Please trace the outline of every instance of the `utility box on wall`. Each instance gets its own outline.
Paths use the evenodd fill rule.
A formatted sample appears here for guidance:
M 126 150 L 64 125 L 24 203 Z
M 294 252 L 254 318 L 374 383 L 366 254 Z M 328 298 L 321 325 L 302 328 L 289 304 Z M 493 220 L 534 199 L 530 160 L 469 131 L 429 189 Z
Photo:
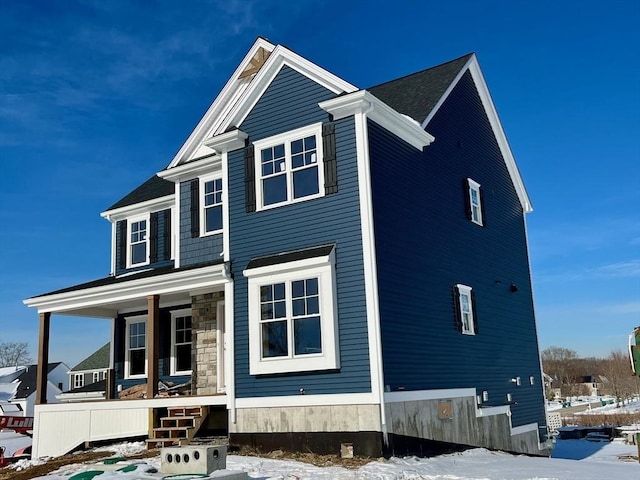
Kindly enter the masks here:
M 166 447 L 161 449 L 161 472 L 169 474 L 200 474 L 207 475 L 216 470 L 221 470 L 226 469 L 226 458 L 227 446 L 180 446 L 178 447 Z

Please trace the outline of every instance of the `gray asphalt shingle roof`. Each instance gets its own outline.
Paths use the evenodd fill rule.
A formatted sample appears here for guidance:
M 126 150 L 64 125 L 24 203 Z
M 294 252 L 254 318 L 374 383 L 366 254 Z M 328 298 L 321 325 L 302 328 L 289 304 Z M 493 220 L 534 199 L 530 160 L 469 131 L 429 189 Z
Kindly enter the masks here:
M 173 195 L 175 192 L 175 183 L 161 178 L 155 175 L 149 179 L 117 202 L 109 207 L 107 211 L 135 204 L 169 195 Z
M 400 113 L 407 115 L 421 124 L 431 112 L 460 71 L 471 57 L 473 52 L 453 60 L 403 77 L 380 84 L 366 89 L 377 98 Z
M 71 371 L 77 371 L 96 370 L 109 368 L 110 358 L 109 360 L 110 350 L 110 343 L 107 343 L 99 349 L 72 368 Z

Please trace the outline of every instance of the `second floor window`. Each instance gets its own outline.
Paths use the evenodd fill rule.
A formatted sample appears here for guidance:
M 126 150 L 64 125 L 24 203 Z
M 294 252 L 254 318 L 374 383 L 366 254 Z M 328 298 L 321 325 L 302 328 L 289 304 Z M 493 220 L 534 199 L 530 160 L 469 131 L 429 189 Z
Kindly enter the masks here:
M 84 386 L 84 374 L 74 374 L 73 380 L 74 380 L 73 388 L 80 388 Z
M 201 214 L 201 231 L 203 235 L 220 232 L 223 228 L 223 185 L 222 178 L 205 178 L 201 179 L 200 191 L 202 198 L 200 203 L 202 211 Z
M 324 195 L 324 187 L 323 170 L 320 165 L 322 158 L 322 148 L 321 123 L 255 142 L 256 156 L 257 179 L 256 186 L 258 191 L 256 197 L 260 208 L 268 208 L 318 197 Z
M 129 266 L 141 265 L 148 262 L 148 221 L 146 217 L 142 219 L 135 219 L 130 222 L 128 238 L 129 242 L 128 249 Z

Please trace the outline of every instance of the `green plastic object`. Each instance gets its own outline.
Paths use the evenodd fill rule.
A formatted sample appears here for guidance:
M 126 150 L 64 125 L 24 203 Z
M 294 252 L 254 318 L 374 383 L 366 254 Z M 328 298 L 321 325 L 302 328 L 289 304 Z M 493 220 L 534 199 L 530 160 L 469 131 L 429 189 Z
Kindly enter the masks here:
M 124 467 L 117 470 L 119 472 L 129 472 L 134 471 L 137 469 L 137 465 L 128 465 Z
M 90 480 L 99 475 L 103 474 L 105 472 L 101 470 L 87 470 L 89 471 L 80 472 L 73 475 L 69 477 L 69 480 Z
M 124 457 L 111 457 L 113 458 L 109 458 L 103 461 L 103 464 L 108 465 L 112 465 L 118 463 L 118 462 L 126 460 L 126 458 Z

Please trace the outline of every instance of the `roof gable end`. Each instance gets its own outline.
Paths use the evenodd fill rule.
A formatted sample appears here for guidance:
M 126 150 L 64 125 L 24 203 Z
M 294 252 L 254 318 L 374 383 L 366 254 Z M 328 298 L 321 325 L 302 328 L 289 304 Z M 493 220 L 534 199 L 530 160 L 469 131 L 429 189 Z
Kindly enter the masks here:
M 249 113 L 284 65 L 288 66 L 337 94 L 356 91 L 356 87 L 325 70 L 281 45 L 275 46 L 260 37 L 249 51 L 222 90 L 167 168 L 170 169 L 205 155 L 215 153 L 214 149 L 206 145 L 210 139 L 238 127 Z M 255 60 L 261 57 L 260 62 Z

